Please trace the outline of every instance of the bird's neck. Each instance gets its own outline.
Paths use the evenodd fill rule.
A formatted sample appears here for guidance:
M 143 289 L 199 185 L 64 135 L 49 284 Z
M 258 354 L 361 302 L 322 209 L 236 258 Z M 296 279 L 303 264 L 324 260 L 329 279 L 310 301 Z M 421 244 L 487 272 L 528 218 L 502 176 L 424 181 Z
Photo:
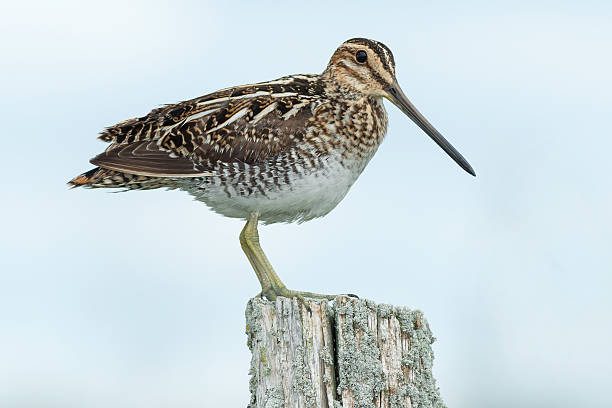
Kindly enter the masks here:
M 364 93 L 360 92 L 346 83 L 340 82 L 329 68 L 320 75 L 320 78 L 326 95 L 331 99 L 337 99 L 351 101 L 361 100 L 367 97 Z

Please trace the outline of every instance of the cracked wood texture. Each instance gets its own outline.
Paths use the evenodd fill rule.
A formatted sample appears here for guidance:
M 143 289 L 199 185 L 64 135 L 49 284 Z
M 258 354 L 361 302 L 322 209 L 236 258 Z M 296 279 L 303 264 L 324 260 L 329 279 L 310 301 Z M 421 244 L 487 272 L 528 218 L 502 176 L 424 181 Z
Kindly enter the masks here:
M 308 299 L 303 304 L 296 300 L 280 297 L 274 302 L 257 297 L 250 300 L 246 310 L 248 345 L 252 353 L 249 408 L 415 408 L 428 407 L 443 408 L 444 404 L 432 374 L 433 353 L 431 347 L 434 340 L 427 322 L 420 311 L 372 302 L 368 300 L 345 297 L 338 297 L 332 302 Z

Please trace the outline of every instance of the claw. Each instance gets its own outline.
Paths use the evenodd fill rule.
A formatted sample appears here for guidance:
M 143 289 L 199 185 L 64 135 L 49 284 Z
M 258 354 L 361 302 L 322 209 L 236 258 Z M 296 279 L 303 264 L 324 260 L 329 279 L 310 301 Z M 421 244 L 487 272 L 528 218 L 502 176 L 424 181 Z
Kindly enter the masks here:
M 261 296 L 273 302 L 279 296 L 290 298 L 295 298 L 309 310 L 310 309 L 305 300 L 307 298 L 332 300 L 337 296 L 307 292 L 295 291 L 287 289 L 273 268 L 262 249 L 259 240 L 259 235 L 257 229 L 258 217 L 258 213 L 252 213 L 248 218 L 247 222 L 240 234 L 240 240 L 241 246 L 253 268 L 260 282 L 262 289 Z M 348 295 L 355 297 L 355 295 Z

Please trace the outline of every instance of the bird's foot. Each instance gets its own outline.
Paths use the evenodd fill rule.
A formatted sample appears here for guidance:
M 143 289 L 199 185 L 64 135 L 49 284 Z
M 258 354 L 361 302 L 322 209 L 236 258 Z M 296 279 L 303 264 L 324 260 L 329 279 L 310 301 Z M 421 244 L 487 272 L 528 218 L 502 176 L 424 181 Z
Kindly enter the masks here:
M 311 299 L 328 300 L 332 300 L 339 296 L 345 296 L 349 297 L 358 298 L 358 296 L 351 294 L 333 295 L 291 290 L 283 286 L 270 286 L 263 289 L 261 295 L 265 297 L 269 300 L 274 301 L 277 297 L 282 296 L 280 297 L 294 298 L 304 304 L 306 298 Z

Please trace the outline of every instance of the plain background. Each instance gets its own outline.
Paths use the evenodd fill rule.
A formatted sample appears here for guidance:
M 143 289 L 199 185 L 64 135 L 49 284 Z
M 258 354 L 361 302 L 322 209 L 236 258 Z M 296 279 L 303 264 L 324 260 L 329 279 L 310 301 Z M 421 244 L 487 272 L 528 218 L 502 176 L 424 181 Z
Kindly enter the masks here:
M 90 167 L 87 161 L 105 147 L 94 138 L 102 128 L 127 118 L 146 114 L 150 109 L 233 85 L 276 78 L 285 74 L 321 72 L 340 42 L 355 36 L 379 39 L 394 51 L 399 82 L 415 104 L 476 168 L 478 178 L 467 176 L 407 118 L 387 103 L 391 123 L 386 141 L 344 201 L 328 217 L 300 225 L 277 225 L 260 228 L 263 245 L 283 279 L 292 288 L 332 293 L 355 293 L 372 300 L 423 309 L 436 336 L 434 372 L 448 407 L 610 407 L 612 376 L 612 249 L 612 159 L 612 7 L 610 2 L 406 2 L 294 2 L 30 1 L 2 2 L 0 13 L 0 63 L 2 169 L 0 253 L 0 407 L 168 407 L 245 406 L 248 400 L 248 354 L 243 315 L 247 300 L 258 292 L 258 283 L 239 247 L 240 221 L 221 218 L 184 193 L 160 191 L 113 194 L 103 191 L 68 190 L 64 182 Z

